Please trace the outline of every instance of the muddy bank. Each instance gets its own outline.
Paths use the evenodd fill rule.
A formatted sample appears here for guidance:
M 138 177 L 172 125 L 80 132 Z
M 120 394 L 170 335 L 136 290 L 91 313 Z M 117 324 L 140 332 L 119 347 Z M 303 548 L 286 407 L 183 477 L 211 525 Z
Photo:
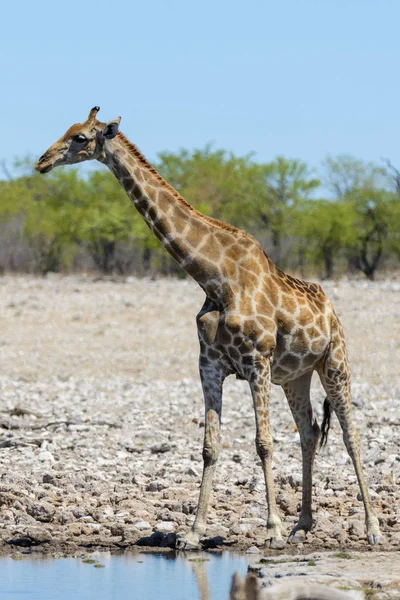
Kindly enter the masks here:
M 202 465 L 203 405 L 197 371 L 197 345 L 195 316 L 202 303 L 203 294 L 193 282 L 132 280 L 124 282 L 98 281 L 82 277 L 4 278 L 0 279 L 0 548 L 7 553 L 23 547 L 48 552 L 96 548 L 126 549 L 138 544 L 171 546 L 176 533 L 186 532 L 192 524 L 198 496 Z M 360 432 L 364 470 L 386 542 L 379 550 L 400 549 L 400 439 L 399 432 L 400 283 L 395 281 L 372 283 L 343 281 L 324 285 L 346 327 L 353 377 L 354 420 Z M 223 418 L 223 449 L 216 475 L 208 522 L 209 543 L 243 549 L 263 545 L 266 514 L 262 473 L 254 445 L 254 419 L 250 395 L 245 383 L 229 377 L 225 386 Z M 327 447 L 317 455 L 314 482 L 315 527 L 297 553 L 323 550 L 366 550 L 362 503 L 357 498 L 358 486 L 335 419 Z M 301 494 L 301 462 L 299 438 L 281 389 L 272 388 L 271 419 L 275 445 L 274 471 L 279 508 L 288 532 L 296 522 Z M 313 400 L 316 412 L 321 417 L 322 390 L 317 380 L 313 381 Z

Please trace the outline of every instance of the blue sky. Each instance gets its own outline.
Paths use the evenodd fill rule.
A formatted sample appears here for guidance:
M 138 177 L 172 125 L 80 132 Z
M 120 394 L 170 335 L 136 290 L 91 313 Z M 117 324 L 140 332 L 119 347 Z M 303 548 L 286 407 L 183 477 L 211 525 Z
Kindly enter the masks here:
M 327 154 L 349 153 L 361 159 L 377 161 L 386 156 L 400 169 L 399 67 L 400 63 L 400 2 L 393 0 L 245 0 L 204 0 L 197 2 L 178 0 L 131 1 L 71 0 L 67 2 L 15 0 L 3 4 L 0 13 L 2 25 L 0 39 L 0 110 L 3 117 L 0 142 L 0 159 L 11 163 L 15 156 L 39 155 L 74 122 L 84 120 L 93 104 L 101 107 L 99 118 L 106 120 L 122 115 L 121 130 L 153 161 L 159 151 L 202 147 L 208 142 L 239 154 L 254 152 L 258 161 L 270 161 L 278 154 L 303 160 L 316 168 Z

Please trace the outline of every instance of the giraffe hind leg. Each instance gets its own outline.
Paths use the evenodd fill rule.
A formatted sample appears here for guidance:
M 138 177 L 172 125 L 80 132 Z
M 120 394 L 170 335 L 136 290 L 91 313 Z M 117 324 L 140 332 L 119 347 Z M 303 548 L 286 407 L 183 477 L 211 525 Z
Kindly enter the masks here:
M 320 429 L 313 412 L 310 400 L 310 387 L 312 372 L 306 374 L 299 378 L 289 382 L 283 386 L 289 405 L 300 435 L 302 458 L 302 500 L 301 511 L 298 523 L 291 532 L 288 541 L 291 543 L 299 543 L 304 541 L 308 532 L 311 528 L 312 524 L 312 479 L 314 460 L 316 450 L 320 436 Z
M 332 407 L 338 418 L 343 434 L 343 439 L 348 453 L 352 461 L 357 478 L 364 506 L 367 535 L 368 542 L 372 545 L 382 543 L 384 539 L 380 532 L 378 518 L 374 514 L 364 474 L 361 462 L 359 436 L 354 425 L 352 415 L 352 405 L 350 391 L 350 378 L 343 333 L 340 323 L 336 320 L 333 324 L 331 343 L 324 361 L 319 370 L 319 377 L 328 397 L 326 401 Z M 329 407 L 325 405 L 324 409 L 326 420 L 328 419 Z

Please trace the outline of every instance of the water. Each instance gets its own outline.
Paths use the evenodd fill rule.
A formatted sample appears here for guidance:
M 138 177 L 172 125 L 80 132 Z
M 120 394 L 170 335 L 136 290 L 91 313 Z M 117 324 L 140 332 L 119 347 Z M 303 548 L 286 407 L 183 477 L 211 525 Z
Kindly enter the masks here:
M 121 555 L 112 555 L 108 553 L 96 553 L 90 556 L 103 564 L 105 568 L 95 568 L 93 564 L 84 563 L 80 558 L 54 558 L 46 556 L 26 555 L 20 560 L 0 558 L 0 600 L 109 600 L 113 599 L 132 600 L 227 600 L 232 576 L 236 570 L 245 576 L 249 559 L 243 555 L 232 553 L 225 553 L 218 555 L 207 553 L 192 555 L 158 554 L 141 554 L 125 553 Z

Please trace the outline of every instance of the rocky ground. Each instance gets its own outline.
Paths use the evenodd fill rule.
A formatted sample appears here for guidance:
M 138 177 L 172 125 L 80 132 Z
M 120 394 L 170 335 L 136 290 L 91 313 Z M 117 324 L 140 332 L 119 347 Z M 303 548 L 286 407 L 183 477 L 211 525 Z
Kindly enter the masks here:
M 46 278 L 8 277 L 0 278 L 0 550 L 10 553 L 23 546 L 38 550 L 75 552 L 81 548 L 127 548 L 136 544 L 172 546 L 175 533 L 189 530 L 197 503 L 202 465 L 203 407 L 197 371 L 197 344 L 195 316 L 203 301 L 202 291 L 191 281 L 95 280 L 91 277 L 50 277 Z M 379 551 L 400 550 L 400 281 L 395 279 L 372 283 L 344 280 L 322 286 L 333 301 L 346 329 L 353 377 L 354 418 L 361 435 L 363 461 L 368 484 L 386 541 Z M 236 548 L 262 547 L 266 512 L 261 468 L 255 450 L 252 404 L 246 383 L 229 378 L 225 386 L 223 421 L 223 449 L 216 477 L 209 515 L 208 537 Z M 366 550 L 363 510 L 353 469 L 342 441 L 335 418 L 327 447 L 317 455 L 314 482 L 315 525 L 306 542 L 293 552 Z M 301 466 L 299 438 L 281 389 L 273 387 L 271 417 L 275 446 L 274 470 L 278 504 L 288 532 L 297 519 L 300 498 Z M 313 384 L 313 402 L 319 417 L 324 394 L 317 380 Z
M 335 600 L 335 596 L 330 596 L 328 590 L 332 588 L 344 590 L 358 591 L 348 595 L 348 600 L 356 600 L 361 597 L 370 600 L 400 600 L 400 562 L 398 553 L 377 551 L 372 553 L 358 552 L 334 551 L 336 552 L 317 552 L 293 555 L 283 555 L 271 557 L 261 557 L 249 567 L 249 571 L 256 573 L 260 579 L 266 598 L 285 599 L 293 598 L 295 592 L 303 591 L 314 585 L 323 586 L 324 595 L 311 597 Z M 293 593 L 283 593 L 285 589 Z

